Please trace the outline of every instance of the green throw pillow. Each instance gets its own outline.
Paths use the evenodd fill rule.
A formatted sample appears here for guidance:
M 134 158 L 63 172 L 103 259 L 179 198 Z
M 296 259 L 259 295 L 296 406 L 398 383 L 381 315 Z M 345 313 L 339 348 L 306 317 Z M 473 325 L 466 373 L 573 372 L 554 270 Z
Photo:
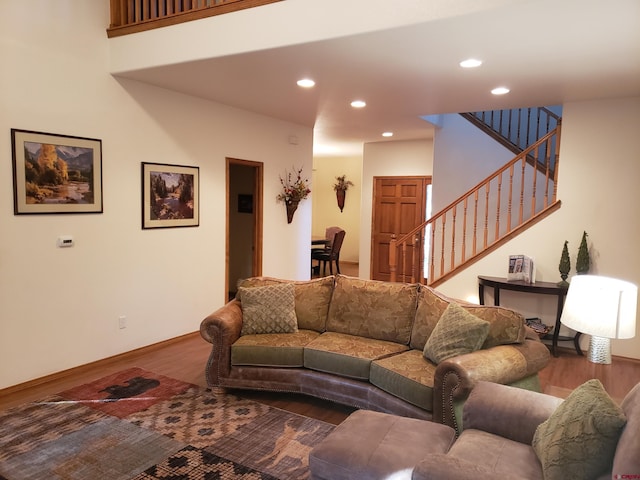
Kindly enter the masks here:
M 620 434 L 626 422 L 626 418 L 622 410 L 607 394 L 599 380 L 592 379 L 575 389 L 547 420 L 538 426 L 533 438 L 532 445 L 542 465 L 545 480 L 566 479 L 580 480 L 595 479 L 608 471 L 611 467 Z
M 487 337 L 490 327 L 490 323 L 481 319 L 470 313 L 456 303 L 451 302 L 443 313 L 426 343 L 423 352 L 425 357 L 437 364 L 448 358 L 472 352 L 481 348 Z
M 243 315 L 243 321 L 241 335 L 276 333 L 294 333 L 298 331 L 297 320 L 295 312 L 295 288 L 293 284 L 278 284 L 259 287 L 246 288 L 240 287 L 239 292 Z

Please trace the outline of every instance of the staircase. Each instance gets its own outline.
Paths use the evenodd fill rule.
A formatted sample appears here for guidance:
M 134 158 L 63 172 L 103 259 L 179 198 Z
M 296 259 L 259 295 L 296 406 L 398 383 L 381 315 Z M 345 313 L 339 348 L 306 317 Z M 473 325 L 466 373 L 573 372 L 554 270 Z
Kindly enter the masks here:
M 545 108 L 485 112 L 460 114 L 517 154 L 512 160 L 423 223 L 399 238 L 392 238 L 389 248 L 390 281 L 419 282 L 435 287 L 492 251 L 560 207 L 560 202 L 557 198 L 557 177 L 559 162 L 558 156 L 562 118 Z M 427 272 L 423 272 L 425 241 L 428 246 Z

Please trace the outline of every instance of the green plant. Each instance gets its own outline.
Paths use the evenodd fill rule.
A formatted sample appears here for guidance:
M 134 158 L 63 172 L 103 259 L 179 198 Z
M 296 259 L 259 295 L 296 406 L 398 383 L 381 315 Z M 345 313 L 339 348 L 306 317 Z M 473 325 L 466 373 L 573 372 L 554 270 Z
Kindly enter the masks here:
M 585 274 L 589 272 L 591 262 L 587 243 L 587 234 L 584 230 L 579 248 L 576 261 L 576 270 L 578 274 Z
M 562 281 L 557 284 L 563 286 L 569 285 L 566 279 L 570 271 L 571 266 L 570 263 L 570 259 L 568 249 L 568 241 L 565 241 L 564 244 L 559 265 L 559 271 L 561 274 Z

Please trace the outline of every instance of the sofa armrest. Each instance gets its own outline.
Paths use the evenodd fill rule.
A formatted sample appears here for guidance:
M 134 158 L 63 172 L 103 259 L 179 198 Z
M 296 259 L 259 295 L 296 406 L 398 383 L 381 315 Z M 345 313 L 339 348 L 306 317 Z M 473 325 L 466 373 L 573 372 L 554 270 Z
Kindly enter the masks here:
M 504 384 L 509 384 L 533 375 L 546 366 L 550 357 L 548 349 L 542 342 L 527 339 L 521 344 L 501 345 L 450 358 L 437 365 L 434 378 L 433 420 L 448 425 L 459 431 L 455 416 L 454 403 L 467 398 L 478 381 L 486 381 Z
M 463 408 L 463 428 L 481 430 L 487 432 L 525 444 L 531 444 L 535 431 L 539 424 L 547 420 L 563 400 L 553 396 L 531 391 L 488 382 L 478 382 L 466 401 Z
M 432 454 L 425 457 L 414 469 L 412 475 L 411 480 L 473 480 L 495 478 L 495 472 L 462 459 L 444 454 Z M 501 473 L 500 480 L 525 480 L 522 476 Z
M 207 341 L 212 344 L 212 350 L 206 366 L 206 372 L 207 382 L 209 386 L 220 386 L 220 377 L 229 375 L 231 364 L 231 346 L 240 336 L 242 325 L 242 311 L 240 302 L 234 299 L 208 316 L 201 322 L 200 329 L 201 336 Z

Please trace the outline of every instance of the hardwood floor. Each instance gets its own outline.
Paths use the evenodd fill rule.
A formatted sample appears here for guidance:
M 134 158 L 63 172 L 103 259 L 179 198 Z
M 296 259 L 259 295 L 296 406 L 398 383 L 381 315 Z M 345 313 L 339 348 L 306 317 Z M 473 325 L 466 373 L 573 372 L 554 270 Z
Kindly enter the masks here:
M 33 401 L 68 388 L 95 380 L 109 374 L 134 366 L 205 387 L 204 369 L 212 346 L 202 339 L 198 331 L 172 340 L 83 366 L 21 385 L 0 390 L 0 411 L 24 403 Z M 597 365 L 589 362 L 586 357 L 576 355 L 574 350 L 560 348 L 560 357 L 552 357 L 548 366 L 539 373 L 543 392 L 563 398 L 573 389 L 591 378 L 598 378 L 612 397 L 619 402 L 640 380 L 640 360 L 614 357 L 612 365 Z M 283 409 L 338 425 L 354 410 L 348 407 L 302 395 L 264 392 L 237 391 L 239 395 Z M 358 276 L 358 264 L 341 263 L 341 270 L 344 275 Z
M 13 387 L 0 391 L 0 411 L 23 403 L 30 402 L 73 386 L 92 381 L 123 369 L 136 366 L 191 383 L 206 386 L 204 370 L 211 346 L 196 332 L 167 342 L 77 368 L 20 386 Z M 598 365 L 591 363 L 583 356 L 578 356 L 571 350 L 562 350 L 559 357 L 551 359 L 549 365 L 539 373 L 543 392 L 562 397 L 589 378 L 598 378 L 612 397 L 620 401 L 634 385 L 640 382 L 640 361 L 614 357 L 612 365 Z M 283 409 L 338 425 L 354 409 L 333 403 L 301 395 L 265 392 L 250 392 L 238 391 L 239 395 Z

